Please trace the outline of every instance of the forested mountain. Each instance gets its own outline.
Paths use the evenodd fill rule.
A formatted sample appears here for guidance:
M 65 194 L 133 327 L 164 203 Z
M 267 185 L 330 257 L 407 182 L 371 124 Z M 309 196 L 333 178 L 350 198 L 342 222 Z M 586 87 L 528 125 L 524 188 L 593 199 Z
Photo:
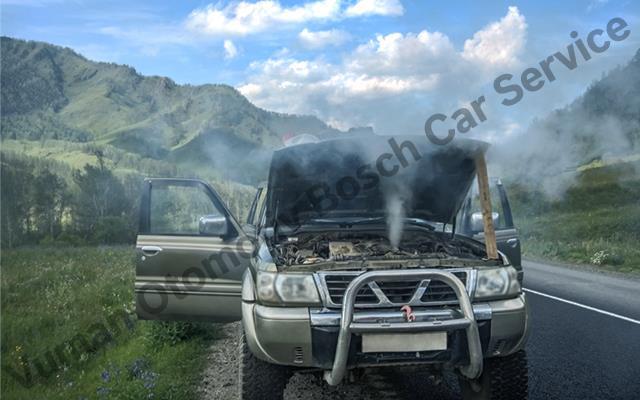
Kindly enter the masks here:
M 533 122 L 524 138 L 518 138 L 519 146 L 526 150 L 530 164 L 542 166 L 547 169 L 554 167 L 565 169 L 575 167 L 603 157 L 624 155 L 640 152 L 640 49 L 629 63 L 615 68 L 589 86 L 584 94 L 567 106 Z
M 234 88 L 226 85 L 178 85 L 168 78 L 155 76 L 147 77 L 140 75 L 131 67 L 108 63 L 90 61 L 72 50 L 44 43 L 1 37 L 2 65 L 2 138 L 36 140 L 49 139 L 106 144 L 147 157 L 175 161 L 215 159 L 220 156 L 227 156 L 231 147 L 243 155 L 258 147 L 280 144 L 283 133 L 334 134 L 338 132 L 315 117 L 288 115 L 265 111 L 253 105 Z
M 268 112 L 253 105 L 234 88 L 226 85 L 178 85 L 168 78 L 141 76 L 132 67 L 91 61 L 69 49 L 44 43 L 1 37 L 1 111 L 0 125 L 2 157 L 1 170 L 2 247 L 57 241 L 68 243 L 113 243 L 131 241 L 136 229 L 136 215 L 141 179 L 145 176 L 199 177 L 211 182 L 239 217 L 243 217 L 252 199 L 253 189 L 243 184 L 254 184 L 264 179 L 271 148 L 281 145 L 284 133 L 309 133 L 322 136 L 340 134 L 315 117 L 290 115 Z

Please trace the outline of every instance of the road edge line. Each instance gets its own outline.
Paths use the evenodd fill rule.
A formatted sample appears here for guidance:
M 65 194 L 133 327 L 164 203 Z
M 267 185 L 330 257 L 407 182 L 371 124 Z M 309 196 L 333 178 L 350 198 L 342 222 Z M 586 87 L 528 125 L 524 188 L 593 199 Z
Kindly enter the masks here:
M 637 320 L 617 314 L 607 311 L 565 299 L 544 293 L 533 290 L 527 288 L 523 288 L 523 291 L 545 297 L 562 302 L 582 308 L 599 313 L 605 315 L 616 318 L 639 325 L 640 325 L 640 320 Z

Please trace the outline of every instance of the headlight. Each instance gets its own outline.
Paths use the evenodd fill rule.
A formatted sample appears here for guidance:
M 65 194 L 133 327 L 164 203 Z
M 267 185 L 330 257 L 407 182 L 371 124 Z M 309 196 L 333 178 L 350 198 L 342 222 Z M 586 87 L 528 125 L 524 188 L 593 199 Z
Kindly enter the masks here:
M 511 266 L 507 267 L 491 268 L 483 269 L 479 268 L 477 271 L 477 276 L 475 292 L 475 299 L 482 299 L 506 297 L 514 297 L 521 293 L 521 288 L 517 278 L 517 271 Z
M 275 273 L 259 271 L 258 274 L 257 291 L 259 299 L 263 302 L 268 303 L 312 304 L 319 304 L 320 300 L 316 286 L 312 275 L 308 274 L 299 274 Z

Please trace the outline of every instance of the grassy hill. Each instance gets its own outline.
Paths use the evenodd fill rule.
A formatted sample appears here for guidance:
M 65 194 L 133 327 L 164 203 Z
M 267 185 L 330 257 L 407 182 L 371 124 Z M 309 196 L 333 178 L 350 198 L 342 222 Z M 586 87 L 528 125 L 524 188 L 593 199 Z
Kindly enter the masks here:
M 0 41 L 2 54 L 2 102 L 1 133 L 3 139 L 54 140 L 108 145 L 144 157 L 188 164 L 194 169 L 200 166 L 189 161 L 214 161 L 235 156 L 239 159 L 262 148 L 278 145 L 285 133 L 309 133 L 319 135 L 328 135 L 339 133 L 314 117 L 282 114 L 266 111 L 254 106 L 234 88 L 226 85 L 178 85 L 167 77 L 143 76 L 130 67 L 111 63 L 93 62 L 69 49 L 43 43 L 2 37 Z M 246 170 L 244 175 L 233 174 L 235 179 L 246 181 Z M 229 164 L 217 162 L 215 166 L 224 170 Z

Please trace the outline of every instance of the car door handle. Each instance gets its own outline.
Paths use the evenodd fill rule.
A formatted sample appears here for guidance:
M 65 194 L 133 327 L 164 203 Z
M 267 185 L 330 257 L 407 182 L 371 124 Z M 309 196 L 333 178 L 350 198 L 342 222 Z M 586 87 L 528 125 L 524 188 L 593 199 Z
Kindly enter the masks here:
M 513 248 L 516 248 L 519 240 L 517 238 L 508 239 L 506 243 Z
M 158 253 L 162 251 L 162 248 L 157 246 L 142 246 L 142 248 L 141 249 L 143 254 L 147 256 L 154 256 L 158 254 Z

